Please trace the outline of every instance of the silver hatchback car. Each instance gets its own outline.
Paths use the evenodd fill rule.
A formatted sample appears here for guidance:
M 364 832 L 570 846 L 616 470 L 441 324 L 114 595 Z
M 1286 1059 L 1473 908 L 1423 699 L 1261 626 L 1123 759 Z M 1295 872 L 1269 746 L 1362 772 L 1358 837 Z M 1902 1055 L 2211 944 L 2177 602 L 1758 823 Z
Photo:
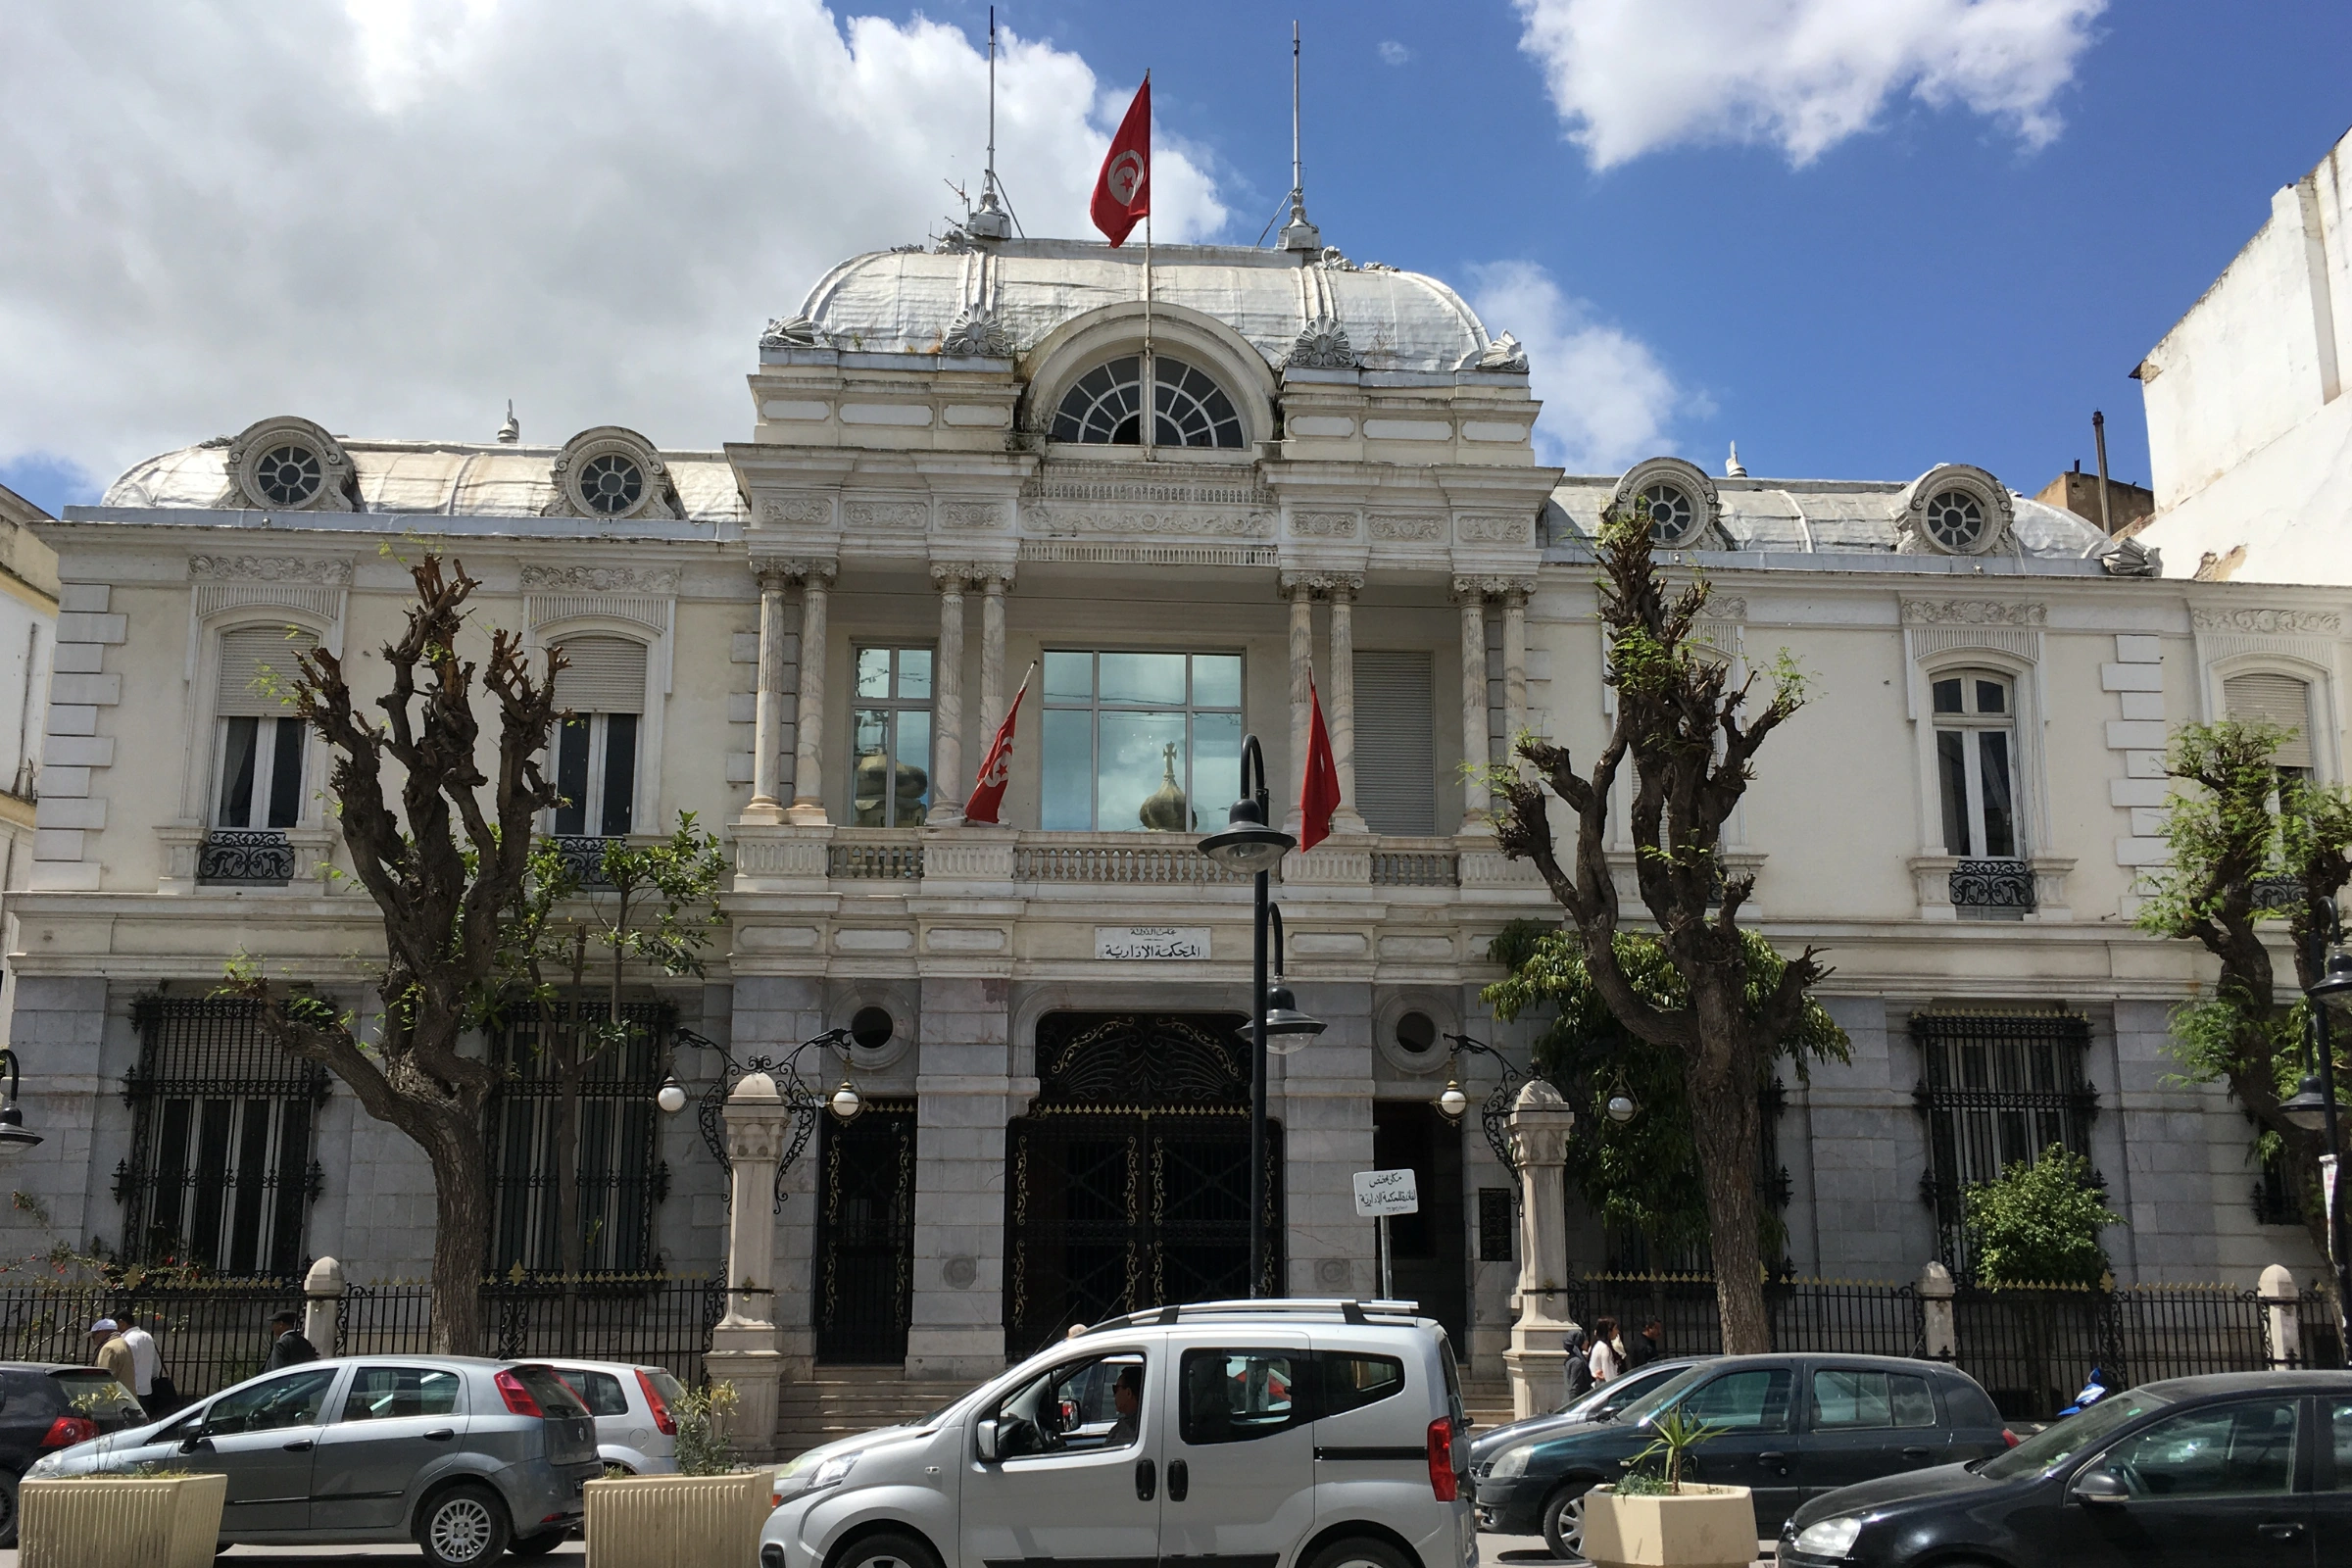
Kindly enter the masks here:
M 221 1544 L 295 1544 L 415 1542 L 435 1568 L 478 1568 L 509 1550 L 530 1557 L 553 1549 L 582 1518 L 584 1483 L 603 1474 L 592 1417 L 576 1396 L 549 1366 L 460 1357 L 391 1356 L 320 1360 L 248 1380 L 165 1420 L 123 1430 L 38 1460 L 26 1478 L 132 1471 L 148 1465 L 227 1475 Z

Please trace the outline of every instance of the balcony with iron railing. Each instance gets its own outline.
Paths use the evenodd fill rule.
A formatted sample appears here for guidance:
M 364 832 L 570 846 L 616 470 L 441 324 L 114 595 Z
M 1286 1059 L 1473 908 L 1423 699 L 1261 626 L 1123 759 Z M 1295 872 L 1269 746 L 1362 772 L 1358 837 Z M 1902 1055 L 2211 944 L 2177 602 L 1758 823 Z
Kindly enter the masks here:
M 1143 887 L 1247 887 L 1250 879 L 1227 870 L 1200 854 L 1194 838 L 1175 834 L 1041 832 L 1017 833 L 1009 846 L 1009 880 L 1021 883 Z M 842 828 L 825 844 L 825 874 L 829 880 L 863 882 L 916 882 L 942 871 L 929 861 L 920 829 Z M 1454 889 L 1460 882 L 1460 854 L 1449 840 L 1375 839 L 1369 852 L 1369 886 L 1398 889 Z

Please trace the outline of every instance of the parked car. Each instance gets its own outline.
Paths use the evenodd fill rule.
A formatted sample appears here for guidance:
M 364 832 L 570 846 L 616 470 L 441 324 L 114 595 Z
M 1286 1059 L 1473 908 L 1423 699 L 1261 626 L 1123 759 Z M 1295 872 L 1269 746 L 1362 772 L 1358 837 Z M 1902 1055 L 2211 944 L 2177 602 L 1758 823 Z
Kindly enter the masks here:
M 1538 1438 L 1558 1435 L 1580 1425 L 1610 1422 L 1626 1406 L 1655 1391 L 1665 1383 L 1710 1357 L 1685 1357 L 1649 1363 L 1594 1387 L 1551 1413 L 1536 1415 L 1477 1434 L 1470 1447 L 1470 1473 L 1474 1481 L 1483 1480 L 1495 1457 L 1503 1450 Z
M 134 1396 L 107 1371 L 92 1367 L 43 1363 L 0 1362 L 0 1548 L 15 1546 L 18 1527 L 17 1485 L 25 1470 L 44 1455 L 147 1421 Z
M 2119 1392 L 1987 1459 L 1886 1478 L 1826 1493 L 1798 1508 L 1780 1535 L 1779 1561 L 1792 1568 L 1883 1568 L 1962 1561 L 1986 1568 L 2159 1568 L 2179 1564 L 2239 1568 L 2341 1568 L 2352 1565 L 2352 1373 L 2291 1371 L 2213 1375 L 2170 1380 Z
M 605 1465 L 632 1475 L 673 1474 L 678 1469 L 675 1454 L 677 1425 L 670 1406 L 684 1392 L 683 1386 L 665 1368 L 628 1363 L 584 1361 L 560 1361 L 549 1363 L 582 1400 L 595 1420 L 599 1452 Z
M 1694 1452 L 1695 1480 L 1750 1488 L 1760 1535 L 1773 1535 L 1809 1495 L 1854 1482 L 2001 1452 L 2009 1443 L 1993 1402 L 1969 1376 L 1938 1363 L 1892 1357 L 1817 1354 L 1773 1354 L 1720 1358 L 1691 1367 L 1620 1411 L 1611 1422 L 1585 1425 L 1505 1447 L 1494 1456 L 1476 1486 L 1480 1526 L 1502 1533 L 1543 1534 L 1556 1556 L 1581 1557 L 1584 1495 L 1594 1484 L 1615 1480 L 1651 1440 L 1650 1425 L 1662 1414 L 1678 1408 L 1722 1431 Z
M 831 1443 L 799 1457 L 778 1478 L 779 1504 L 761 1532 L 760 1568 L 976 1568 L 1011 1560 L 1163 1561 L 1185 1559 L 1326 1568 L 1474 1568 L 1478 1547 L 1465 1482 L 1468 1446 L 1457 1366 L 1442 1327 L 1430 1319 L 1344 1302 L 1270 1299 L 1173 1305 L 1110 1320 L 1051 1348 L 914 1423 Z
M 510 1550 L 530 1557 L 552 1549 L 582 1517 L 584 1484 L 602 1475 L 593 1419 L 565 1383 L 546 1365 L 417 1355 L 318 1360 L 243 1382 L 168 1418 L 86 1442 L 40 1459 L 26 1478 L 124 1472 L 146 1465 L 226 1474 L 222 1544 L 300 1544 L 415 1542 L 434 1568 L 476 1568 Z

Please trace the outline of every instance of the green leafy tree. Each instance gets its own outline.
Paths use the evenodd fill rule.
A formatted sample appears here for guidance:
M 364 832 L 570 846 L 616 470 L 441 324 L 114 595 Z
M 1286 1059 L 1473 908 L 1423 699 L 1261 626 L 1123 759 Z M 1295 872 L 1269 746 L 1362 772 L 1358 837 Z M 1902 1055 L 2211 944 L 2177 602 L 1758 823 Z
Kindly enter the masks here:
M 2104 1229 L 2125 1222 L 2109 1209 L 2091 1177 L 2089 1160 L 2055 1144 L 2033 1162 L 2015 1161 L 1996 1180 L 1971 1185 L 1964 1194 L 1964 1213 L 1980 1277 L 1985 1285 L 2098 1284 L 2111 1270 L 2099 1237 Z
M 1748 706 L 1755 674 L 1734 687 L 1729 662 L 1693 635 L 1711 593 L 1704 578 L 1671 589 L 1653 557 L 1648 517 L 1637 507 L 1604 514 L 1596 541 L 1607 682 L 1616 690 L 1615 722 L 1588 773 L 1575 769 L 1568 748 L 1524 735 L 1515 748 L 1537 776 L 1499 766 L 1491 781 L 1499 847 L 1508 858 L 1532 861 L 1574 927 L 1593 992 L 1628 1032 L 1678 1058 L 1708 1220 L 1725 1349 L 1733 1354 L 1768 1350 L 1756 1171 L 1761 1128 L 1756 1088 L 1769 1064 L 1802 1023 L 1813 987 L 1827 972 L 1808 946 L 1759 993 L 1751 983 L 1750 939 L 1737 924 L 1753 877 L 1726 874 L 1720 853 L 1723 827 L 1744 795 L 1759 747 L 1803 705 L 1803 680 L 1785 655 L 1766 679 L 1770 694 L 1752 713 Z M 1660 952 L 1682 982 L 1679 1001 L 1664 1004 L 1629 975 L 1617 943 L 1625 917 L 1611 856 L 1610 800 L 1629 764 L 1634 879 Z M 1574 840 L 1564 858 L 1548 813 L 1555 797 L 1577 820 Z
M 2279 1109 L 2308 1064 L 2308 1011 L 2300 993 L 2318 978 L 2319 949 L 2334 929 L 2336 896 L 2352 875 L 2352 792 L 2280 772 L 2274 756 L 2294 732 L 2270 723 L 2227 721 L 2181 727 L 2168 751 L 2167 771 L 2177 784 L 2167 801 L 2168 862 L 2147 877 L 2137 926 L 2158 936 L 2198 942 L 2220 961 L 2213 990 L 2175 1010 L 2174 1049 L 2186 1082 L 2223 1082 L 2256 1123 L 2258 1152 L 2282 1155 L 2305 1195 L 2304 1218 L 2316 1244 L 2326 1250 L 2324 1207 L 2318 1199 L 2317 1163 L 2323 1137 L 2294 1126 Z M 2261 922 L 2283 918 L 2291 942 L 2293 991 L 2280 996 L 2273 950 Z M 2338 1050 L 2336 1071 L 2346 1071 L 2346 1058 Z
M 1489 958 L 1509 968 L 1509 976 L 1485 988 L 1481 997 L 1499 1020 L 1549 1012 L 1531 1049 L 1533 1067 L 1561 1090 L 1579 1114 L 1579 1131 L 1568 1147 L 1567 1176 L 1585 1201 L 1613 1227 L 1642 1233 L 1663 1249 L 1680 1249 L 1708 1239 L 1708 1213 L 1680 1054 L 1634 1035 L 1611 1012 L 1591 978 L 1582 944 L 1572 931 L 1525 919 L 1507 925 L 1490 945 Z M 1656 937 L 1620 931 L 1615 942 L 1618 966 L 1651 1005 L 1670 1010 L 1688 1005 L 1687 988 Z M 1761 1093 L 1783 1055 L 1802 1080 L 1815 1060 L 1848 1060 L 1848 1037 L 1809 996 L 1796 1028 L 1762 1066 L 1754 1089 Z M 1786 960 L 1760 935 L 1742 932 L 1751 997 L 1762 998 L 1777 988 Z M 1776 1215 L 1759 1206 L 1759 1247 L 1776 1255 L 1786 1243 Z M 1606 1100 L 1621 1089 L 1640 1106 L 1635 1118 L 1621 1125 L 1606 1116 Z

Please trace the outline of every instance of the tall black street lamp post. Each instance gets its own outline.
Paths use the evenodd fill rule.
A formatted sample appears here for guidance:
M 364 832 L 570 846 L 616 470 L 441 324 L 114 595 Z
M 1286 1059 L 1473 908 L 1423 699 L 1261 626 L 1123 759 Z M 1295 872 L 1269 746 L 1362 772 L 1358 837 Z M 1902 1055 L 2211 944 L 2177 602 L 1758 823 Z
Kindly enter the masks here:
M 1270 874 L 1297 841 L 1268 822 L 1270 797 L 1259 740 L 1252 734 L 1245 740 L 1240 760 L 1240 797 L 1230 808 L 1228 829 L 1200 840 L 1200 851 L 1229 870 L 1252 875 L 1254 884 L 1252 1005 L 1250 1033 L 1251 1052 L 1251 1102 L 1249 1160 L 1249 1297 L 1265 1296 L 1267 1090 L 1269 1038 L 1319 1033 L 1325 1025 L 1298 1011 L 1288 991 L 1269 996 L 1269 932 L 1277 918 L 1270 902 Z
M 2297 1092 L 2280 1107 L 2291 1121 L 2305 1130 L 2323 1132 L 2329 1160 L 2323 1195 L 2336 1293 L 2336 1312 L 2339 1348 L 2346 1346 L 2346 1306 L 2352 1299 L 2352 1250 L 2346 1246 L 2344 1206 L 2336 1186 L 2341 1174 L 2342 1149 L 2328 1016 L 2330 1009 L 2352 1014 L 2352 953 L 2338 945 L 2327 957 L 2324 972 L 2305 994 L 2311 1002 L 2314 1070 L 2305 1076 Z M 2326 938 L 2316 931 L 2311 938 L 2315 956 Z M 2328 934 L 2340 943 L 2340 920 L 2330 920 L 2335 929 Z

